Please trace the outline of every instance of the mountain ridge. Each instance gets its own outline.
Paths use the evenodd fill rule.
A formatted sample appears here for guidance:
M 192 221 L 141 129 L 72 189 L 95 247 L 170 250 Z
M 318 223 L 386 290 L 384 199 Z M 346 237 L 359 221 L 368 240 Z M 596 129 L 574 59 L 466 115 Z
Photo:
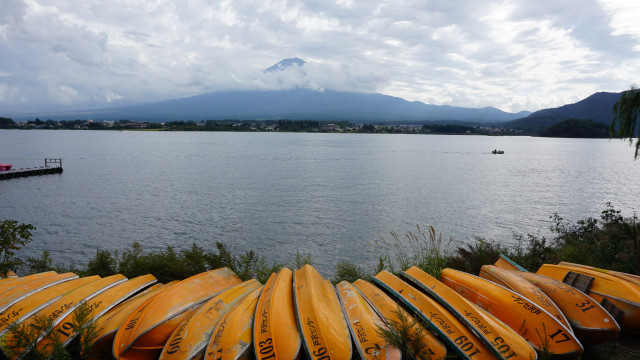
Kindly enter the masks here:
M 500 123 L 522 117 L 530 112 L 508 113 L 492 107 L 478 108 L 467 108 L 444 105 L 434 105 L 376 93 L 343 92 L 331 90 L 318 91 L 304 88 L 297 88 L 288 90 L 244 90 L 206 93 L 193 96 L 145 104 L 116 108 L 77 112 L 69 112 L 45 115 L 52 119 L 68 119 L 81 114 L 85 115 L 89 114 L 95 120 L 117 120 L 121 119 L 158 122 L 180 120 L 190 121 L 238 119 L 244 120 L 299 119 L 326 121 L 378 122 L 420 121 L 462 121 L 484 123 Z
M 610 125 L 613 119 L 612 107 L 618 101 L 622 93 L 602 92 L 597 92 L 575 103 L 563 105 L 555 108 L 549 108 L 536 111 L 526 117 L 505 122 L 503 126 L 515 129 L 534 131 L 540 131 L 548 127 L 569 119 L 576 119 L 589 120 L 606 125 Z

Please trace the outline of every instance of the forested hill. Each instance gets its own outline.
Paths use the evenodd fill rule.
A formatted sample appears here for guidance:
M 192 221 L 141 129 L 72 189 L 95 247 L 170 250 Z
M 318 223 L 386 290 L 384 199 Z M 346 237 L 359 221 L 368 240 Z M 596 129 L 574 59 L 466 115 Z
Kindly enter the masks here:
M 554 137 L 577 138 L 609 138 L 609 127 L 603 124 L 595 122 L 591 120 L 575 119 L 569 119 L 550 126 L 542 132 L 539 136 L 544 137 Z
M 621 93 L 598 92 L 578 102 L 555 108 L 544 109 L 537 111 L 526 117 L 507 122 L 503 125 L 506 127 L 534 132 L 540 132 L 550 126 L 569 119 L 580 119 L 589 120 L 609 126 L 613 118 L 612 112 L 612 108 L 615 103 L 620 98 Z

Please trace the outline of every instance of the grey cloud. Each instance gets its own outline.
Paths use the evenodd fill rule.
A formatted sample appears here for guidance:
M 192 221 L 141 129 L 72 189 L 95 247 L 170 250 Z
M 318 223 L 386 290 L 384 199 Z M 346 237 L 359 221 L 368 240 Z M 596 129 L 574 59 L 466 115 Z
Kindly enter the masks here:
M 639 45 L 639 36 L 613 36 L 610 24 L 612 17 L 596 1 L 518 1 L 482 2 L 467 0 L 448 2 L 429 0 L 386 1 L 254 0 L 241 1 L 115 0 L 109 1 L 33 0 L 34 8 L 18 0 L 4 0 L 0 17 L 0 113 L 10 109 L 99 107 L 108 105 L 152 101 L 218 90 L 273 89 L 300 87 L 383 93 L 432 103 L 465 106 L 494 106 L 507 110 L 534 110 L 548 106 L 556 106 L 600 90 L 621 91 L 639 74 L 640 62 L 634 47 Z M 290 70 L 277 74 L 263 74 L 263 68 L 293 55 L 308 61 L 303 71 Z M 503 11 L 502 18 L 496 18 L 492 10 Z

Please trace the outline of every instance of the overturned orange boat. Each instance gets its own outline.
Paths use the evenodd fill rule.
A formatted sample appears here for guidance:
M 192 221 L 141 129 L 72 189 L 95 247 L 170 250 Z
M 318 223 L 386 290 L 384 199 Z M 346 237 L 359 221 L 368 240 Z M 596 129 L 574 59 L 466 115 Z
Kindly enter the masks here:
M 165 290 L 148 303 L 144 304 L 130 314 L 118 330 L 114 339 L 113 354 L 118 359 L 157 359 L 167 340 L 174 330 L 195 307 L 224 290 L 242 281 L 229 268 L 221 268 L 196 275 L 181 281 Z
M 450 288 L 422 270 L 414 266 L 401 274 L 447 309 L 477 335 L 494 354 L 497 358 L 506 360 L 512 358 L 537 359 L 536 352 L 529 343 L 516 332 L 490 314 L 479 308 Z
M 600 304 L 590 297 L 578 290 L 562 282 L 549 277 L 527 271 L 502 254 L 500 259 L 496 262 L 497 266 L 517 270 L 508 270 L 527 280 L 545 293 L 558 307 L 566 317 L 578 340 L 585 344 L 599 344 L 608 342 L 616 338 L 620 333 L 621 329 L 612 316 Z
M 516 331 L 532 345 L 539 352 L 546 351 L 555 356 L 579 358 L 583 352 L 583 347 L 570 330 L 553 316 L 525 297 L 492 282 L 470 274 L 448 268 L 441 271 L 441 281 L 448 286 L 472 302 L 496 317 Z
M 265 285 L 256 308 L 255 318 L 253 330 L 254 348 L 255 359 L 296 360 L 300 354 L 302 341 L 300 333 L 297 327 L 293 295 L 293 272 L 287 268 L 283 268 L 277 273 L 272 274 Z
M 372 284 L 359 278 L 353 284 L 373 308 L 389 326 L 399 325 L 403 322 L 407 324 L 413 324 L 410 331 L 411 337 L 420 341 L 417 349 L 410 349 L 414 358 L 418 359 L 426 357 L 436 360 L 447 358 L 447 353 L 446 346 L 433 334 L 400 305 L 379 288 Z
M 160 360 L 180 360 L 203 359 L 205 354 L 205 350 L 212 334 L 222 318 L 244 298 L 262 285 L 256 280 L 252 279 L 236 285 L 228 289 L 208 300 L 194 312 L 183 320 L 170 336 L 165 345 L 160 355 Z
M 550 277 L 568 284 L 577 288 L 592 298 L 609 311 L 618 322 L 623 332 L 635 334 L 640 334 L 640 287 L 631 282 L 609 274 L 589 269 L 565 265 L 558 265 L 544 264 L 537 271 L 538 274 Z
M 336 287 L 347 321 L 350 330 L 360 357 L 364 360 L 401 360 L 401 355 L 400 350 L 386 341 L 378 332 L 380 328 L 388 329 L 388 326 L 372 308 L 352 284 L 346 281 L 341 281 Z
M 298 326 L 302 336 L 305 349 L 310 360 L 350 360 L 352 355 L 351 338 L 338 298 L 331 283 L 325 279 L 310 265 L 306 265 L 294 272 L 294 301 L 296 309 Z
M 408 307 L 436 333 L 439 338 L 452 348 L 464 359 L 494 359 L 496 358 L 492 351 L 476 336 L 474 332 L 443 307 L 420 291 L 394 275 L 386 271 L 382 271 L 372 278 L 373 282 L 389 292 Z

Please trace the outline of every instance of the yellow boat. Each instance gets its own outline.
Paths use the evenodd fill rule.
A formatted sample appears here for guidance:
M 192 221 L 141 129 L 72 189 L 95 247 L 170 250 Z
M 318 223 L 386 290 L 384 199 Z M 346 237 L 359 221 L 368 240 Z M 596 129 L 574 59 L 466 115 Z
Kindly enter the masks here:
M 352 355 L 351 339 L 340 303 L 333 287 L 329 281 L 325 279 L 310 265 L 306 265 L 294 272 L 294 300 L 297 316 L 298 327 L 301 333 L 306 352 L 310 360 L 350 360 Z
M 44 272 L 33 274 L 22 277 L 13 277 L 4 279 L 0 284 L 0 294 L 4 293 L 10 290 L 24 285 L 32 281 L 54 275 L 57 273 L 53 271 Z
M 250 293 L 262 286 L 257 280 L 252 279 L 234 286 L 215 296 L 207 301 L 188 317 L 176 328 L 167 341 L 160 355 L 160 360 L 179 360 L 202 359 L 204 358 L 205 349 L 212 333 L 220 320 L 229 309 L 233 307 L 242 299 Z
M 459 354 L 461 358 L 478 360 L 483 359 L 495 359 L 493 352 L 469 329 L 453 315 L 443 307 L 420 291 L 394 275 L 386 271 L 382 271 L 372 278 L 372 281 L 393 295 L 409 308 L 436 333 L 436 335 Z
M 96 320 L 96 335 L 91 347 L 91 353 L 86 357 L 90 359 L 111 360 L 112 356 L 113 341 L 115 337 L 115 333 L 129 315 L 133 311 L 156 296 L 170 284 L 157 284 L 152 286 L 138 295 L 120 304 L 103 316 Z
M 402 356 L 399 349 L 388 343 L 378 332 L 378 328 L 389 328 L 371 307 L 353 285 L 345 281 L 341 281 L 336 287 L 352 336 L 361 359 L 366 360 L 400 360 Z
M 567 262 L 560 262 L 558 265 L 577 267 L 591 270 L 611 275 L 630 282 L 636 285 L 640 286 L 640 276 L 632 274 L 599 268 L 585 265 Z
M 30 296 L 12 305 L 0 314 L 0 338 L 12 323 L 19 323 L 69 292 L 79 287 L 99 279 L 99 276 L 89 276 L 91 277 L 78 278 L 50 287 L 42 291 L 38 292 L 37 296 Z
M 115 357 L 122 360 L 127 359 L 157 359 L 168 338 L 175 329 L 189 313 L 189 311 L 200 305 L 205 301 L 226 289 L 242 281 L 229 268 L 221 268 L 192 276 L 168 288 L 148 303 L 132 312 L 116 333 L 113 351 Z
M 610 312 L 621 328 L 622 332 L 634 334 L 640 334 L 640 290 L 636 285 L 614 276 L 604 273 L 587 269 L 562 265 L 557 265 L 543 264 L 536 273 L 567 283 L 580 286 L 579 289 L 599 303 Z
M 205 351 L 205 360 L 247 360 L 251 358 L 252 333 L 253 321 L 256 306 L 263 287 L 261 285 L 258 289 L 254 290 L 243 298 L 223 316 L 213 330 Z
M 545 351 L 556 356 L 572 357 L 579 358 L 583 352 L 583 347 L 568 328 L 557 320 L 553 315 L 538 307 L 530 300 L 501 286 L 476 276 L 448 268 L 441 271 L 441 281 L 476 305 L 492 314 L 517 332 L 524 338 L 538 351 Z
M 3 274 L 0 274 L 0 282 L 6 279 L 18 277 L 18 275 L 14 272 L 10 270 Z
M 394 323 L 398 324 L 400 320 L 400 316 L 403 316 L 409 324 L 415 324 L 411 330 L 415 339 L 419 336 L 414 334 L 417 332 L 422 334 L 423 354 L 413 354 L 414 358 L 419 359 L 423 356 L 434 360 L 445 359 L 447 355 L 446 347 L 428 330 L 419 322 L 415 321 L 413 316 L 392 299 L 385 293 L 374 285 L 364 280 L 358 279 L 353 284 L 369 303 L 376 312 L 390 325 Z
M 566 317 L 579 341 L 586 344 L 599 344 L 608 342 L 616 338 L 620 332 L 620 327 L 610 314 L 599 304 L 588 296 L 574 288 L 560 281 L 541 275 L 527 271 L 504 256 L 495 264 L 501 266 L 506 266 L 513 269 L 523 269 L 521 270 L 509 270 L 520 276 L 530 282 L 544 292 L 558 307 Z
M 86 299 L 101 293 L 110 288 L 126 280 L 123 275 L 118 274 L 96 280 L 73 290 L 23 321 L 20 326 L 31 326 L 37 318 L 44 316 L 51 320 L 54 327 L 70 313 L 74 310 Z M 0 339 L 0 347 L 10 360 L 15 360 L 22 356 L 25 349 L 16 346 L 15 340 L 11 334 L 5 332 Z M 41 332 L 36 341 L 40 341 L 45 334 Z
M 15 287 L 2 293 L 2 298 L 0 298 L 0 314 L 9 307 L 19 301 L 31 295 L 47 288 L 66 281 L 78 278 L 78 275 L 73 273 L 55 274 L 54 274 L 28 282 L 24 285 Z
M 278 360 L 296 360 L 300 354 L 301 344 L 301 337 L 297 327 L 295 311 L 293 300 L 293 272 L 287 268 L 282 268 L 277 274 L 273 273 L 265 285 L 257 305 L 253 329 L 254 349 L 254 355 L 257 360 L 268 360 L 274 358 Z
M 92 322 L 104 314 L 119 303 L 130 297 L 134 294 L 158 281 L 153 275 L 143 275 L 127 281 L 122 282 L 94 296 L 91 296 L 84 299 L 92 311 L 87 318 L 88 322 Z M 76 336 L 75 327 L 73 323 L 75 311 L 73 311 L 58 323 L 51 331 L 57 332 L 58 339 L 66 347 Z M 44 337 L 36 346 L 41 354 L 50 355 L 53 349 L 50 339 Z
M 494 265 L 503 269 L 518 271 L 527 272 L 529 271 L 517 264 L 513 261 L 504 255 L 500 253 L 500 257 L 494 264 Z
M 537 353 L 529 343 L 521 336 L 495 317 L 474 305 L 455 291 L 420 269 L 414 266 L 402 273 L 407 279 L 448 310 L 476 334 L 481 341 L 491 350 L 498 359 L 537 359 Z
M 554 316 L 571 331 L 571 326 L 563 313 L 549 297 L 540 289 L 522 277 L 494 265 L 482 265 L 479 275 L 480 277 L 502 286 L 530 300 L 540 308 L 543 309 Z

